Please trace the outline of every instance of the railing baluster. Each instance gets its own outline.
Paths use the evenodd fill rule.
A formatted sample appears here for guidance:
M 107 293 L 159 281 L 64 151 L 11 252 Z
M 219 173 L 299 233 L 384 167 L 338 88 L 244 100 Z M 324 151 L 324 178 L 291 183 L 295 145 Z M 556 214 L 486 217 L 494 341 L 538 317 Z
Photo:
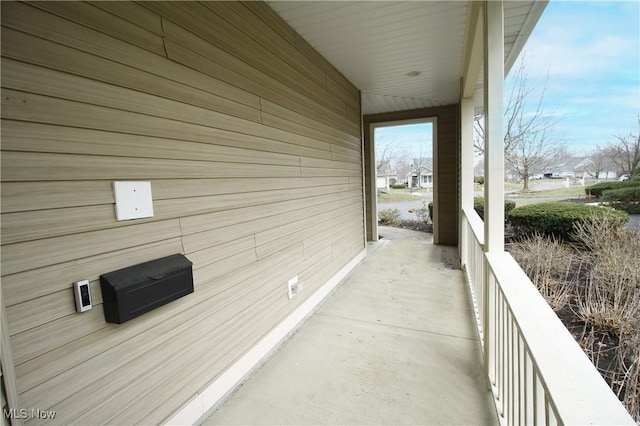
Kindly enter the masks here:
M 524 390 L 524 419 L 523 424 L 529 425 L 534 423 L 534 417 L 533 413 L 534 407 L 534 393 L 535 395 L 534 386 L 535 386 L 532 373 L 533 367 L 528 350 L 524 346 L 524 379 L 525 383 Z
M 611 423 L 636 425 L 632 419 L 563 325 L 513 258 L 507 253 L 485 253 L 483 249 L 484 239 L 482 222 L 475 212 L 463 210 L 463 236 L 466 240 L 466 275 L 474 304 L 479 335 L 484 357 L 484 368 L 492 389 L 497 411 L 503 424 L 534 424 L 538 425 Z

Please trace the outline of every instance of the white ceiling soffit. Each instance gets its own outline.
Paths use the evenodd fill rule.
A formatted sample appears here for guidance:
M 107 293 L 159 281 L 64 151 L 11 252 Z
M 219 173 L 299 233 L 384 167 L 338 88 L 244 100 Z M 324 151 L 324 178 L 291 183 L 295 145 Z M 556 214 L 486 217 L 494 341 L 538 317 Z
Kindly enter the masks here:
M 459 102 L 461 72 L 466 19 L 469 3 L 463 1 L 270 1 L 269 5 L 305 39 L 362 92 L 362 113 L 369 114 L 454 104 Z M 536 7 L 535 3 L 547 4 L 544 2 L 521 1 L 505 1 L 505 65 L 510 68 L 544 8 Z M 536 17 L 531 10 L 540 9 Z

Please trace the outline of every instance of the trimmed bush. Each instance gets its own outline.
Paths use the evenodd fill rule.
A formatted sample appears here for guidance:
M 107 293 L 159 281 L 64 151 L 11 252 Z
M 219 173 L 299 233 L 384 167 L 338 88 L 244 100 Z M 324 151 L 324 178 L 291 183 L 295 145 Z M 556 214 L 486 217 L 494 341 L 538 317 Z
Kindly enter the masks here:
M 474 179 L 474 183 L 481 185 L 483 185 L 485 183 L 485 179 L 484 176 L 475 176 Z
M 390 185 L 390 188 L 395 189 L 403 189 L 408 188 L 408 184 L 407 183 L 403 183 L 401 184 L 394 184 Z
M 603 202 L 606 202 L 610 206 L 619 210 L 623 210 L 631 214 L 640 214 L 640 186 L 625 188 L 621 189 L 604 191 L 599 199 Z
M 474 209 L 484 221 L 484 197 L 474 197 Z M 504 200 L 504 208 L 505 220 L 508 216 L 509 212 L 515 208 L 516 206 L 515 202 L 510 200 Z
M 378 219 L 380 224 L 392 224 L 398 222 L 400 219 L 400 213 L 399 209 L 387 209 L 379 211 L 378 215 Z
M 585 194 L 594 196 L 600 198 L 604 191 L 621 189 L 640 186 L 640 180 L 631 180 L 629 181 L 619 181 L 603 182 L 585 188 Z
M 628 215 L 624 212 L 607 207 L 591 206 L 579 203 L 561 202 L 552 202 L 521 206 L 514 209 L 509 213 L 508 218 L 518 236 L 529 235 L 536 233 L 560 238 L 567 241 L 574 241 L 573 236 L 576 224 L 583 221 L 598 220 L 606 216 L 610 217 L 620 228 L 628 221 Z

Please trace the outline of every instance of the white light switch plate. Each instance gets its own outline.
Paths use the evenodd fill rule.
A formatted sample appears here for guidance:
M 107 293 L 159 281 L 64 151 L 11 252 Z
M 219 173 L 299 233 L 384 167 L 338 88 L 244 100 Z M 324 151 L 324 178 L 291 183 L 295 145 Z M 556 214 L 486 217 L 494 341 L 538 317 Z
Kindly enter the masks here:
M 151 183 L 143 181 L 118 181 L 113 183 L 114 194 L 116 203 L 115 206 L 117 221 L 154 217 L 153 207 L 151 188 Z

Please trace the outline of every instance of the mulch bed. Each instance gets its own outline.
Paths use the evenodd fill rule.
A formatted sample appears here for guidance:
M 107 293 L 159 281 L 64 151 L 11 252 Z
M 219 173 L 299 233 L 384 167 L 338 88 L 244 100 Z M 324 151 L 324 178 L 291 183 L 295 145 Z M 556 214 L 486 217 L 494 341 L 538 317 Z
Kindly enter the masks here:
M 395 227 L 398 228 L 411 230 L 428 233 L 433 233 L 433 225 L 423 222 L 415 220 L 402 220 L 392 223 L 379 223 L 379 225 Z

